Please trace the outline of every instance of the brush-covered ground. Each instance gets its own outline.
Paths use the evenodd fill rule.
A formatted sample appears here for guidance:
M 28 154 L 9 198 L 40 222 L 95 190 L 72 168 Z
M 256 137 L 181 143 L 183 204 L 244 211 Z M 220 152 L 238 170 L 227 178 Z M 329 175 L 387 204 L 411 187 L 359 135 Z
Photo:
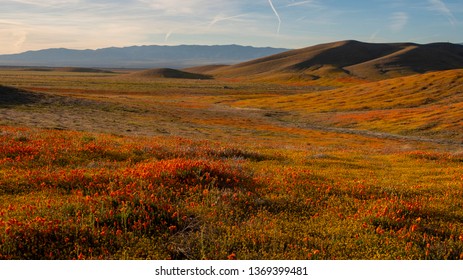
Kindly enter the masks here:
M 463 259 L 463 150 L 455 137 L 443 142 L 440 134 L 418 132 L 410 135 L 383 128 L 380 133 L 364 124 L 361 130 L 323 122 L 315 124 L 307 122 L 306 111 L 283 108 L 267 108 L 270 98 L 283 99 L 308 95 L 321 96 L 326 87 L 318 85 L 297 85 L 255 84 L 223 80 L 197 80 L 139 79 L 119 73 L 82 73 L 3 70 L 0 80 L 0 259 Z M 335 96 L 331 90 L 326 98 Z

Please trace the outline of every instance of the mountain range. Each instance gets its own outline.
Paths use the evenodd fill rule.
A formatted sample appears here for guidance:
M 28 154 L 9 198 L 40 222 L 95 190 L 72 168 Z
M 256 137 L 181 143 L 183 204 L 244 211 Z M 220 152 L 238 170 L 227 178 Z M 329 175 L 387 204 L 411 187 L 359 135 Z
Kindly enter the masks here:
M 317 45 L 293 50 L 273 48 L 260 48 L 235 45 L 213 46 L 184 45 L 178 46 L 137 46 L 121 48 L 108 48 L 92 50 L 49 49 L 10 55 L 0 55 L 0 65 L 7 66 L 89 67 L 112 68 L 135 68 L 152 69 L 139 75 L 145 77 L 233 78 L 258 81 L 308 81 L 328 79 L 356 79 L 372 81 L 437 71 L 463 68 L 463 44 L 443 43 L 420 44 L 412 43 L 367 43 L 351 40 Z M 183 73 L 169 68 L 183 69 Z
M 182 68 L 186 67 L 210 64 L 234 64 L 287 51 L 289 49 L 264 47 L 263 48 L 237 45 L 206 46 L 196 45 L 163 46 L 152 45 L 150 46 L 112 47 L 93 50 L 76 50 L 61 48 L 48 49 L 36 51 L 28 51 L 20 54 L 0 55 L 0 66 L 35 66 L 64 67 L 68 66 L 81 67 L 122 68 Z

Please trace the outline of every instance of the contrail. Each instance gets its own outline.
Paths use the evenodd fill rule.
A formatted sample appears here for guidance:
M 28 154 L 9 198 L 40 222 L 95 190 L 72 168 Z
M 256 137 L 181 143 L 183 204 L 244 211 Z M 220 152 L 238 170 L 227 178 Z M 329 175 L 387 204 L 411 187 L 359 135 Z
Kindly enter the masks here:
M 279 34 L 281 25 L 281 21 L 282 22 L 280 17 L 272 2 L 272 0 L 268 0 L 269 3 L 278 20 L 279 24 L 278 25 L 277 34 Z
M 380 31 L 380 29 L 376 30 L 373 34 L 372 33 L 369 39 L 369 42 L 373 42 L 377 39 L 376 38 Z
M 431 5 L 431 9 L 440 13 L 447 17 L 448 20 L 452 26 L 455 26 L 457 22 L 457 21 L 450 9 L 447 6 L 442 0 L 428 0 L 428 1 Z

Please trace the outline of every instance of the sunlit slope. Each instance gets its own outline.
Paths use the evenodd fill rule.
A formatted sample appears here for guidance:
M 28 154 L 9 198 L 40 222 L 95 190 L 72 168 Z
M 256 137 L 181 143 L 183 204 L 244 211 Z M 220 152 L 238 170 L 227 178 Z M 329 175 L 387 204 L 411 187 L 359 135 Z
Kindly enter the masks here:
M 438 43 L 422 45 L 411 43 L 383 43 L 379 44 L 365 43 L 351 40 L 324 44 L 290 51 L 242 63 L 225 67 L 207 69 L 203 72 L 219 77 L 247 79 L 258 81 L 312 81 L 316 83 L 326 83 L 326 80 L 336 80 L 348 78 L 352 78 L 369 81 L 379 80 L 427 72 L 463 68 L 463 46 L 447 43 Z
M 310 121 L 343 127 L 356 128 L 411 135 L 420 135 L 455 138 L 463 135 L 463 70 L 455 70 L 443 71 L 386 80 L 332 90 L 281 97 L 242 101 L 233 105 L 241 107 L 255 107 L 288 111 L 307 117 L 306 121 Z

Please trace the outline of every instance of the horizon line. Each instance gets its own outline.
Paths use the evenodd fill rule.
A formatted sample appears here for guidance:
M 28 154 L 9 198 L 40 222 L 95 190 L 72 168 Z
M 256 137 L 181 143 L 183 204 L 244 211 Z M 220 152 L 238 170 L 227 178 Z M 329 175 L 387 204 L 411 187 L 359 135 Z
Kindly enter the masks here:
M 83 51 L 95 51 L 109 49 L 113 48 L 116 49 L 120 49 L 136 47 L 176 47 L 187 46 L 210 47 L 239 46 L 240 47 L 263 48 L 293 50 L 325 44 L 345 42 L 353 41 L 368 44 L 411 44 L 424 45 L 440 43 L 446 43 L 459 45 L 463 45 L 463 42 L 457 43 L 452 42 L 448 41 L 438 41 L 427 43 L 405 42 L 373 42 L 363 41 L 352 39 L 343 40 L 328 42 L 320 43 L 298 48 L 279 47 L 265 46 L 242 45 L 240 44 L 185 44 L 172 45 L 160 44 L 146 44 L 138 45 L 116 46 L 112 46 L 96 48 L 86 48 L 82 49 L 76 48 L 56 47 L 40 49 L 32 49 L 16 53 L 0 53 L 0 56 L 9 55 L 16 55 L 23 54 L 29 52 L 37 52 L 47 50 L 60 50 Z

